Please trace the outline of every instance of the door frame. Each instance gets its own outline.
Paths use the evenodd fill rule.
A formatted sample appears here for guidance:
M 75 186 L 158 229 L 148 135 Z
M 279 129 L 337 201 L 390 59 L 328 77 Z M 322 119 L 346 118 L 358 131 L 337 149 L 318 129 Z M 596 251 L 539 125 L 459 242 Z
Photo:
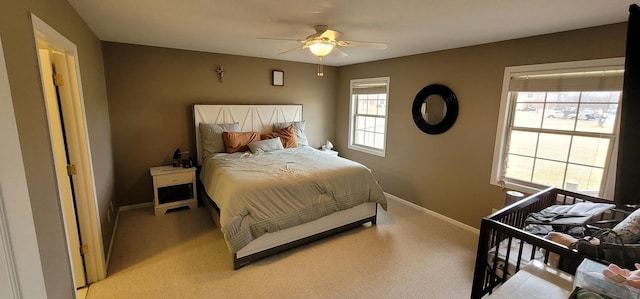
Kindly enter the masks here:
M 69 153 L 76 165 L 77 173 L 73 179 L 74 183 L 75 205 L 80 235 L 83 245 L 87 246 L 88 251 L 84 255 L 85 271 L 88 284 L 106 278 L 106 265 L 95 186 L 93 166 L 88 135 L 81 79 L 76 45 L 55 30 L 35 15 L 31 14 L 36 46 L 44 42 L 54 50 L 64 53 L 69 74 L 69 78 L 64 78 L 70 87 L 70 100 L 61 102 L 61 109 L 71 112 L 71 117 L 66 117 L 65 126 L 65 131 L 74 131 L 67 138 L 75 136 L 77 140 L 71 140 L 70 144 Z M 41 61 L 38 46 L 35 50 L 38 54 L 39 66 Z M 67 244 L 69 244 L 69 234 L 66 232 Z M 43 81 L 43 93 L 45 84 Z
M 0 138 L 4 144 L 0 148 L 0 156 L 13 158 L 3 160 L 3 165 L 0 169 L 0 271 L 4 274 L 0 276 L 0 285 L 4 291 L 0 293 L 0 297 L 10 294 L 11 298 L 46 298 L 46 291 L 40 255 L 38 246 L 23 160 L 10 89 L 1 38 L 0 39 Z

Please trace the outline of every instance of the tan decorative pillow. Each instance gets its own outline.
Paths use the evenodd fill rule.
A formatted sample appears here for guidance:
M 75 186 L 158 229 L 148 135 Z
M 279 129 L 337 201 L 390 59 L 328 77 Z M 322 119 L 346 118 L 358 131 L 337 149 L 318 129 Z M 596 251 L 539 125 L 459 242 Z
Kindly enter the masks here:
M 305 132 L 305 122 L 304 120 L 302 121 L 287 122 L 279 123 L 275 123 L 272 125 L 272 129 L 277 131 L 285 128 L 291 126 L 293 126 L 296 134 L 297 144 L 300 146 L 304 146 L 309 145 L 308 142 Z
M 242 151 L 248 151 L 249 149 L 247 145 L 252 142 L 260 141 L 260 135 L 255 132 L 223 132 L 222 135 L 224 141 L 225 147 L 227 153 L 232 153 Z
M 277 131 L 272 132 L 268 134 L 261 135 L 262 140 L 266 139 L 270 139 L 274 138 L 279 137 L 281 141 L 284 148 L 294 148 L 298 147 L 297 137 L 296 135 L 294 126 L 291 125 L 287 127 Z

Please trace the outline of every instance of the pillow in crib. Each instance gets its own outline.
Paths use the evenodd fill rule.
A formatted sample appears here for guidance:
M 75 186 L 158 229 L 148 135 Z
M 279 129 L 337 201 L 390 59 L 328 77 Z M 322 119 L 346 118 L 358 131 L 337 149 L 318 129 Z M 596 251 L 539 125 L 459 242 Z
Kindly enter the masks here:
M 620 236 L 624 244 L 635 243 L 640 241 L 640 209 L 637 209 L 629 215 L 619 223 L 612 229 L 618 236 Z M 614 234 L 609 234 L 604 241 L 614 243 L 618 243 L 613 235 Z

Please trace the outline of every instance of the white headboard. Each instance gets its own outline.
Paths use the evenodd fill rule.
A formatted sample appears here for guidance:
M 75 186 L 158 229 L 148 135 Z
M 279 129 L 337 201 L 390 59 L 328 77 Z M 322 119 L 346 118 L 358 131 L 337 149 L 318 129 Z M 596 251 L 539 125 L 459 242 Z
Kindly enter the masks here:
M 202 165 L 202 153 L 199 130 L 199 123 L 208 123 L 221 124 L 239 122 L 241 132 L 248 132 L 252 131 L 262 133 L 268 133 L 272 131 L 272 124 L 280 122 L 302 121 L 302 105 L 194 105 L 194 118 L 198 165 Z

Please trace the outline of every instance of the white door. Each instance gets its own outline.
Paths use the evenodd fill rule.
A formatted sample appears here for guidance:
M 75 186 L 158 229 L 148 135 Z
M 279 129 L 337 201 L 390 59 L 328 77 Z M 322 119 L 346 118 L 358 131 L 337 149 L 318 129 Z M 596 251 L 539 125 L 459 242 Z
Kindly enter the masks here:
M 1 39 L 0 40 L 0 139 L 4 143 L 0 147 L 0 157 L 11 157 L 4 159 L 0 168 L 0 298 L 46 298 L 46 293 L 39 251 L 36 236 L 23 162 L 5 62 Z
M 69 158 L 69 148 L 67 143 L 74 140 L 65 134 L 71 134 L 75 131 L 70 129 L 70 121 L 64 121 L 64 117 L 73 117 L 68 112 L 64 111 L 65 105 L 60 105 L 68 93 L 68 88 L 65 88 L 65 83 L 66 65 L 64 55 L 49 48 L 44 44 L 39 44 L 39 50 L 41 75 L 45 94 L 46 107 L 54 159 L 57 182 L 60 194 L 70 258 L 71 258 L 75 287 L 80 288 L 86 285 L 86 279 L 84 263 L 81 253 L 81 244 L 76 215 L 73 182 L 67 165 L 73 165 Z M 59 76 L 55 80 L 54 75 Z

